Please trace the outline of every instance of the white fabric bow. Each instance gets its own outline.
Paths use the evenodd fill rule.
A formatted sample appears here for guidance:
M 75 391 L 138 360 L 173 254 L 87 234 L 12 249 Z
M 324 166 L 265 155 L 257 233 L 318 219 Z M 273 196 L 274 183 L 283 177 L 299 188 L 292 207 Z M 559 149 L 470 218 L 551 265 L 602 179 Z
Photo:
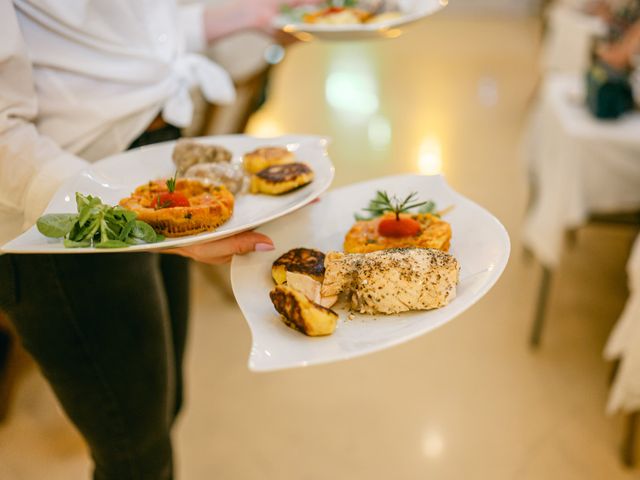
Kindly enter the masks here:
M 176 88 L 173 94 L 168 98 L 163 107 L 162 117 L 168 123 L 180 127 L 187 127 L 192 121 L 194 108 L 190 93 L 192 87 L 198 86 L 209 103 L 227 105 L 235 102 L 236 94 L 233 82 L 230 76 L 223 68 L 207 58 L 198 54 L 187 54 L 178 59 L 175 64 L 173 70 L 176 82 Z

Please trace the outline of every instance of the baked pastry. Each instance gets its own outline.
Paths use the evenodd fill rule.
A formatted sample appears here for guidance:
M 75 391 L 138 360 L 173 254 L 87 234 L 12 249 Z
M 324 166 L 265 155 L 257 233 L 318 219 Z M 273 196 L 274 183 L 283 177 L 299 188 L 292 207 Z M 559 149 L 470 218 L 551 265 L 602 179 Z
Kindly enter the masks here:
M 181 139 L 176 142 L 172 156 L 173 161 L 177 168 L 179 176 L 182 176 L 188 169 L 194 165 L 204 163 L 229 163 L 232 159 L 232 153 L 224 147 L 216 145 L 211 145 L 188 139 Z
M 322 336 L 332 334 L 335 330 L 337 324 L 338 316 L 335 312 L 316 303 L 310 300 L 303 294 L 285 285 L 277 285 L 270 293 L 270 297 L 275 308 L 281 315 L 281 317 L 285 324 L 309 336 Z
M 263 147 L 255 150 L 244 155 L 243 164 L 245 170 L 250 174 L 258 173 L 268 167 L 275 165 L 280 165 L 295 162 L 295 155 L 284 147 Z
M 312 170 L 308 165 L 301 163 L 291 163 L 287 164 L 270 166 L 251 176 L 250 193 L 260 193 L 274 195 L 278 195 L 289 192 L 295 189 L 308 184 L 313 180 L 314 174 Z
M 380 234 L 379 227 L 381 222 L 390 218 L 394 218 L 394 214 L 389 214 L 370 220 L 357 221 L 346 235 L 343 248 L 346 253 L 364 253 L 394 248 L 406 248 L 410 247 L 425 248 L 432 248 L 444 251 L 449 250 L 452 233 L 450 224 L 430 213 L 419 214 L 400 214 L 400 218 L 411 218 L 419 223 L 419 231 L 414 235 L 398 237 L 386 237 Z
M 331 296 L 345 292 L 351 299 L 353 309 L 366 314 L 393 314 L 408 311 L 438 308 L 446 305 L 455 297 L 459 271 L 458 261 L 451 255 L 436 249 L 408 248 L 386 250 L 363 254 L 348 254 L 333 252 L 327 254 L 325 264 L 326 268 L 325 277 L 321 290 L 322 296 Z
M 274 261 L 272 268 L 272 276 L 276 284 L 282 284 L 286 282 L 287 278 L 287 272 L 292 272 L 306 275 L 321 283 L 324 275 L 324 263 L 325 257 L 324 253 L 313 249 L 301 248 L 296 248 L 287 252 Z
M 172 179 L 168 181 L 163 179 L 153 181 L 141 186 L 137 187 L 130 197 L 125 198 L 120 201 L 121 206 L 137 213 L 138 219 L 151 225 L 157 233 L 170 237 L 177 237 L 195 234 L 213 230 L 227 221 L 233 213 L 234 201 L 234 196 L 226 187 L 210 185 L 194 179 Z M 173 180 L 174 188 L 169 188 Z

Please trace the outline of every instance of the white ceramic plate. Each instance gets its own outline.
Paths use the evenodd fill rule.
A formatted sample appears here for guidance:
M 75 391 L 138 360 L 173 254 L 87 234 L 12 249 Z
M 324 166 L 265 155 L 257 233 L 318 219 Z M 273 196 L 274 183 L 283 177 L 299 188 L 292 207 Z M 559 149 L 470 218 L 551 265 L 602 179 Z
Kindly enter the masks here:
M 448 0 L 398 0 L 399 7 L 402 14 L 397 18 L 379 23 L 335 25 L 321 24 L 311 24 L 294 21 L 291 15 L 281 14 L 275 18 L 274 27 L 296 36 L 303 41 L 307 41 L 317 38 L 328 40 L 361 40 L 371 38 L 394 38 L 402 34 L 402 27 L 438 12 L 447 5 Z
M 251 229 L 294 211 L 315 199 L 330 186 L 334 175 L 334 168 L 327 154 L 328 139 L 322 137 L 295 135 L 272 138 L 257 138 L 244 135 L 205 137 L 196 140 L 206 143 L 222 145 L 234 154 L 234 161 L 240 161 L 243 154 L 264 145 L 285 145 L 296 154 L 297 159 L 310 165 L 315 173 L 314 181 L 309 185 L 285 195 L 277 196 L 237 194 L 233 217 L 215 231 L 184 237 L 167 239 L 161 243 L 137 245 L 122 249 L 64 248 L 61 240 L 47 238 L 40 234 L 35 226 L 2 247 L 1 251 L 8 253 L 101 253 L 145 251 L 196 244 L 222 238 Z M 115 205 L 123 198 L 129 196 L 135 187 L 157 178 L 172 176 L 175 170 L 171 157 L 175 142 L 167 142 L 133 150 L 101 160 L 64 184 L 56 194 L 44 213 L 76 213 L 75 192 L 98 196 L 105 203 Z
M 253 343 L 249 359 L 249 369 L 256 371 L 266 371 L 305 366 L 353 358 L 399 344 L 426 333 L 458 316 L 485 295 L 502 274 L 509 256 L 510 242 L 506 231 L 499 221 L 484 209 L 451 189 L 441 176 L 404 175 L 382 178 L 337 189 L 322 197 L 321 201 L 266 226 L 262 231 L 272 237 L 277 250 L 267 253 L 256 253 L 234 258 L 231 270 L 233 291 L 252 332 Z M 461 267 L 457 296 L 450 304 L 440 309 L 387 316 L 356 315 L 351 321 L 346 310 L 336 310 L 340 317 L 337 329 L 332 336 L 310 338 L 284 325 L 270 301 L 269 292 L 274 287 L 270 272 L 272 262 L 289 249 L 300 247 L 314 248 L 326 252 L 333 250 L 341 251 L 344 237 L 354 222 L 353 214 L 366 206 L 377 190 L 383 190 L 399 196 L 417 191 L 421 200 L 433 199 L 439 208 L 454 206 L 453 210 L 445 216 L 453 231 L 451 252 L 458 260 Z

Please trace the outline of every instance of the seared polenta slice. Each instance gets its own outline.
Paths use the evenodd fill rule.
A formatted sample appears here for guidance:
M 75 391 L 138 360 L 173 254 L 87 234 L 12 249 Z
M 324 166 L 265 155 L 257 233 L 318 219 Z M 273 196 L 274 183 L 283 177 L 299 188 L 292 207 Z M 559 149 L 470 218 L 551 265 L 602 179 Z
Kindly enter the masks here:
M 306 275 L 321 283 L 324 276 L 324 263 L 325 255 L 321 252 L 313 249 L 301 248 L 297 248 L 289 251 L 278 258 L 272 265 L 272 276 L 276 284 L 280 285 L 286 282 L 286 273 L 287 271 Z
M 289 192 L 295 189 L 308 184 L 313 180 L 314 176 L 313 170 L 307 165 L 302 163 L 291 163 L 283 165 L 275 165 L 264 169 L 256 174 L 252 175 L 250 189 L 251 193 L 260 193 L 272 195 L 278 195 Z
M 364 253 L 395 248 L 431 248 L 445 251 L 449 250 L 452 233 L 451 225 L 437 216 L 428 213 L 424 214 L 401 214 L 417 221 L 420 225 L 420 231 L 415 235 L 400 237 L 386 237 L 380 234 L 379 227 L 380 222 L 388 218 L 393 218 L 393 213 L 371 220 L 357 221 L 346 235 L 343 248 L 346 253 Z
M 283 147 L 263 147 L 255 150 L 244 155 L 243 162 L 244 169 L 251 174 L 257 173 L 270 166 L 291 163 L 295 162 L 295 158 L 294 154 Z
M 337 324 L 338 316 L 334 311 L 317 304 L 308 299 L 301 293 L 285 285 L 277 285 L 270 293 L 270 297 L 275 308 L 281 315 L 282 319 L 286 325 L 299 331 L 309 336 L 323 336 L 332 334 L 335 330 Z

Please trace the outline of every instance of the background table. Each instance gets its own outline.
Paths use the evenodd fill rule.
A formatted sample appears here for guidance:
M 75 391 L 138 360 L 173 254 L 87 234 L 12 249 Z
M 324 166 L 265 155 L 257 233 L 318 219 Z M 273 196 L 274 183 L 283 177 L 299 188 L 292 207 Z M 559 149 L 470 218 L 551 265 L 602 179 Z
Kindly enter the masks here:
M 534 186 L 535 194 L 525 220 L 524 243 L 546 267 L 554 267 L 558 263 L 562 250 L 565 233 L 584 225 L 593 213 L 617 213 L 637 210 L 640 206 L 640 113 L 631 113 L 615 121 L 601 121 L 593 118 L 584 105 L 584 90 L 582 76 L 570 74 L 552 74 L 547 76 L 541 90 L 540 100 L 531 117 L 523 154 Z

